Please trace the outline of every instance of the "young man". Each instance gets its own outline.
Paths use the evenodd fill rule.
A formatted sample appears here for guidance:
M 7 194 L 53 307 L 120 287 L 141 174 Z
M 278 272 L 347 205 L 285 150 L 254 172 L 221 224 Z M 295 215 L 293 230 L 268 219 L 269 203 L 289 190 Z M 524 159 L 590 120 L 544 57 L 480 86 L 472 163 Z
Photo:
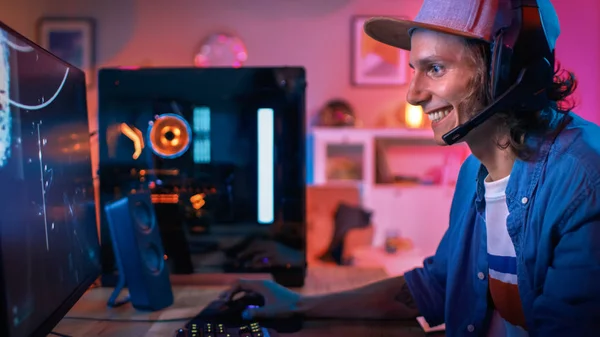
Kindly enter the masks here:
M 446 322 L 447 336 L 599 336 L 600 329 L 600 128 L 565 109 L 565 101 L 575 88 L 575 80 L 572 74 L 553 73 L 550 66 L 550 76 L 536 75 L 546 89 L 548 103 L 539 110 L 529 111 L 518 109 L 529 97 L 521 97 L 522 101 L 503 102 L 502 109 L 461 138 L 470 147 L 472 154 L 462 166 L 450 212 L 450 223 L 435 255 L 425 260 L 424 265 L 399 277 L 386 280 L 353 290 L 320 296 L 303 297 L 272 282 L 240 281 L 223 295 L 227 297 L 238 291 L 257 291 L 265 296 L 267 305 L 246 314 L 255 317 L 276 317 L 298 313 L 311 317 L 362 318 L 389 318 L 408 319 L 422 314 L 431 326 Z M 442 137 L 458 126 L 465 124 L 497 98 L 492 91 L 492 52 L 496 35 L 500 29 L 506 29 L 510 38 L 511 26 L 522 12 L 511 7 L 521 1 L 499 0 L 425 0 L 415 22 L 376 17 L 366 23 L 365 32 L 377 40 L 410 51 L 410 63 L 414 73 L 406 98 L 411 104 L 420 105 L 431 120 L 435 138 L 441 145 L 446 143 Z M 524 41 L 525 46 L 532 46 L 523 57 L 536 53 L 541 43 L 553 51 L 559 32 L 558 18 L 549 0 L 533 1 L 534 11 L 523 15 L 524 25 L 530 27 L 541 18 L 545 41 Z

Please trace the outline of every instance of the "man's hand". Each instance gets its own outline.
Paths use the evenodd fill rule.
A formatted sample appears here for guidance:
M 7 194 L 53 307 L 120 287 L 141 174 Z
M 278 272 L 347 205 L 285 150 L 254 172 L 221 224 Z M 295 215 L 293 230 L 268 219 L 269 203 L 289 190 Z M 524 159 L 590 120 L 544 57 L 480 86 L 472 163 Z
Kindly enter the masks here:
M 243 314 L 244 319 L 275 318 L 289 317 L 299 313 L 298 305 L 301 295 L 282 286 L 273 281 L 267 280 L 244 280 L 242 279 L 233 284 L 230 289 L 222 293 L 219 297 L 224 300 L 229 301 L 239 293 L 256 293 L 263 296 L 265 303 L 263 307 L 247 309 Z

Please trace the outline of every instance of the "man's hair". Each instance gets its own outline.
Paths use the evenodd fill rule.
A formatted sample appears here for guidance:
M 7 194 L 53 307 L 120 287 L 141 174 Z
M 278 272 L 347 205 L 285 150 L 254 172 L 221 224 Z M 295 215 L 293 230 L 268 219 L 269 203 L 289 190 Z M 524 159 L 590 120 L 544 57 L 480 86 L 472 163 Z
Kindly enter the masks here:
M 503 111 L 495 114 L 494 117 L 498 122 L 504 134 L 509 133 L 508 140 L 498 140 L 497 145 L 503 149 L 510 148 L 519 159 L 528 160 L 536 150 L 528 147 L 525 141 L 527 135 L 545 133 L 551 131 L 549 125 L 550 121 L 538 111 L 525 112 Z M 472 82 L 472 97 L 486 107 L 492 100 L 490 86 L 490 70 L 491 49 L 488 43 L 476 40 L 465 39 L 467 50 L 477 72 Z M 574 74 L 561 68 L 557 62 L 553 78 L 553 83 L 549 84 L 548 96 L 549 100 L 549 105 L 546 109 L 550 108 L 560 113 L 566 114 L 575 107 L 575 103 L 571 96 L 577 87 L 577 81 Z

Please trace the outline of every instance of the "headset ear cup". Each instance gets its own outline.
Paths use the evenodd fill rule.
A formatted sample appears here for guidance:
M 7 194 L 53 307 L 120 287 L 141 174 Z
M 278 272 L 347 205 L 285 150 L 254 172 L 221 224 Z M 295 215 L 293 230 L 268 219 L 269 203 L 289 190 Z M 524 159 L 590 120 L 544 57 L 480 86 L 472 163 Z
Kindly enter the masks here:
M 500 30 L 497 35 L 492 45 L 492 51 L 490 63 L 490 90 L 492 99 L 496 99 L 506 91 L 510 85 L 510 72 L 512 51 L 504 45 L 504 30 Z

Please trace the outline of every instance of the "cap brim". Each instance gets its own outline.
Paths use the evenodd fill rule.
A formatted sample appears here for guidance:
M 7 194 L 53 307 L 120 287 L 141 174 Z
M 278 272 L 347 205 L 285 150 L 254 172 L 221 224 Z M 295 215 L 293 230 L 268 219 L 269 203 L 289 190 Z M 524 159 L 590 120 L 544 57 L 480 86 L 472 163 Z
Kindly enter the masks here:
M 479 39 L 483 39 L 482 37 L 445 27 L 431 24 L 424 23 L 408 20 L 398 19 L 387 17 L 375 17 L 367 20 L 364 25 L 364 30 L 367 35 L 376 40 L 385 44 L 406 50 L 411 50 L 410 37 L 410 30 L 420 28 L 468 38 Z

